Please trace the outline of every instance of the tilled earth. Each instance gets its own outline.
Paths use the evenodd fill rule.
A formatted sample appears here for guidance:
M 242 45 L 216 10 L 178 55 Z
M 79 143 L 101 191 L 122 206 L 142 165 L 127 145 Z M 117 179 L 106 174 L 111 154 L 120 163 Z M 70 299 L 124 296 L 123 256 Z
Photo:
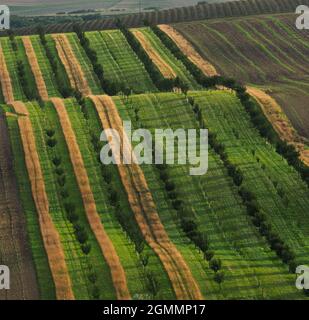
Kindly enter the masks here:
M 5 265 L 9 267 L 10 271 L 10 290 L 0 290 L 0 300 L 20 300 L 39 299 L 39 294 L 34 265 L 27 237 L 26 222 L 23 210 L 19 198 L 16 179 L 13 167 L 12 157 L 9 138 L 7 128 L 5 123 L 4 116 L 0 114 L 0 265 Z

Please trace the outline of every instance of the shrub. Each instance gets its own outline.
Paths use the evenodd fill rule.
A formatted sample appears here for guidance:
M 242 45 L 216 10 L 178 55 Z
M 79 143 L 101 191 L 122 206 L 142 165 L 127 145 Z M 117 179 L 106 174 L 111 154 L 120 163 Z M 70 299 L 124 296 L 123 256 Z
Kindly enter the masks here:
M 106 166 L 102 166 L 102 172 L 103 178 L 107 184 L 110 184 L 112 181 L 112 175 L 110 171 L 108 170 L 107 170 Z
M 66 212 L 69 213 L 75 212 L 75 208 L 76 209 L 74 204 L 69 202 L 67 203 L 65 203 L 64 206 Z
M 175 210 L 179 210 L 183 208 L 183 201 L 181 200 L 174 200 L 172 203 L 173 207 Z
M 86 243 L 88 239 L 88 235 L 84 229 L 80 229 L 82 230 L 77 230 L 76 233 L 76 237 L 78 241 L 82 244 L 85 244 Z
M 211 261 L 214 256 L 215 252 L 214 254 L 214 251 L 208 250 L 204 253 L 204 257 L 207 261 Z
M 47 141 L 47 145 L 52 148 L 54 148 L 56 146 L 57 142 L 57 140 L 55 139 L 48 139 Z
M 221 284 L 224 280 L 225 275 L 223 271 L 219 271 L 217 272 L 216 272 L 214 276 L 214 280 L 219 284 Z
M 167 172 L 163 170 L 161 170 L 160 173 L 160 179 L 164 181 L 165 183 L 169 178 L 169 176 Z
M 79 219 L 78 213 L 77 215 L 75 212 L 67 212 L 67 218 L 72 224 L 76 223 Z
M 60 185 L 58 186 L 64 187 L 64 186 L 66 182 L 66 176 L 64 175 L 60 176 L 58 176 L 57 181 L 57 183 Z
M 289 272 L 293 274 L 295 274 L 296 270 L 296 269 L 298 265 L 295 260 L 290 260 L 288 265 L 289 267 Z
M 222 264 L 221 260 L 217 258 L 214 258 L 210 260 L 209 265 L 211 269 L 215 272 L 217 272 L 221 269 L 222 265 Z
M 89 274 L 88 277 L 89 281 L 94 284 L 95 282 L 96 284 L 97 278 L 97 274 L 94 272 L 93 272 Z
M 61 157 L 54 157 L 52 160 L 53 164 L 57 167 L 60 166 L 60 165 L 62 161 Z
M 92 290 L 92 297 L 96 300 L 100 299 L 100 289 L 96 286 L 94 286 Z
M 255 216 L 259 211 L 259 207 L 256 201 L 253 201 L 249 202 L 245 202 L 246 210 L 247 208 L 247 213 L 251 216 Z
M 242 186 L 239 190 L 239 193 L 242 198 L 245 202 L 253 202 L 251 201 L 256 200 L 256 196 L 251 192 L 249 190 Z
M 69 194 L 67 190 L 66 189 L 62 189 L 61 191 L 60 189 L 60 194 L 63 199 L 67 199 L 69 196 Z
M 172 200 L 176 200 L 178 196 L 178 195 L 176 191 L 172 191 L 168 193 L 168 197 Z
M 175 186 L 174 182 L 168 181 L 167 180 L 165 184 L 165 188 L 168 192 L 170 191 L 174 191 L 176 187 Z
M 117 204 L 119 200 L 119 196 L 117 191 L 115 190 L 110 190 L 110 201 L 112 205 L 116 205 Z
M 91 244 L 87 243 L 83 243 L 85 244 L 82 244 L 81 248 L 84 254 L 87 255 L 90 253 L 91 249 Z
M 56 167 L 55 173 L 60 176 L 62 176 L 64 174 L 64 170 L 62 168 L 58 167 L 57 169 Z
M 46 132 L 47 136 L 51 138 L 52 137 L 55 135 L 55 130 L 51 129 L 47 129 Z

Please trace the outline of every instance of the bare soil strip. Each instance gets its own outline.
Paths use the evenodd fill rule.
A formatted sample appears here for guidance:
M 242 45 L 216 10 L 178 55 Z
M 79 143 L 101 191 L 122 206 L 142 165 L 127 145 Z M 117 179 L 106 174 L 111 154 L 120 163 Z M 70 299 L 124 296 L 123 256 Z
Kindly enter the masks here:
M 101 222 L 101 220 L 96 208 L 94 197 L 91 189 L 89 179 L 86 171 L 81 153 L 64 104 L 62 100 L 58 98 L 53 98 L 52 101 L 57 112 L 69 151 L 75 174 L 82 197 L 87 217 L 91 228 L 100 246 L 103 255 L 110 269 L 115 290 L 118 300 L 127 300 L 131 299 L 127 284 L 126 276 L 116 251 Z
M 283 111 L 279 104 L 270 96 L 262 90 L 252 87 L 247 87 L 248 92 L 260 105 L 264 113 L 268 119 L 271 123 L 273 127 L 280 137 L 283 140 L 290 144 L 294 145 L 300 154 L 300 159 L 309 167 L 309 150 L 305 148 L 304 140 L 297 132 L 293 127 L 290 121 Z
M 1 45 L 0 46 L 0 78 L 1 86 L 5 102 L 8 103 L 10 103 L 14 101 L 14 97 L 13 90 L 10 77 L 6 64 L 5 59 Z
M 134 164 L 130 165 L 119 164 L 118 168 L 122 182 L 126 191 L 130 205 L 135 215 L 136 220 L 146 241 L 159 257 L 169 277 L 175 292 L 177 299 L 182 300 L 191 299 L 196 300 L 203 299 L 201 292 L 186 263 L 182 256 L 175 246 L 170 240 L 161 221 L 144 175 L 140 167 Z M 131 147 L 128 142 L 128 137 L 122 134 L 122 121 L 113 100 L 108 96 L 90 96 L 95 106 L 104 129 L 115 129 L 120 135 L 122 143 L 126 145 L 128 149 L 124 152 L 130 151 Z M 112 140 L 110 143 L 116 160 L 120 160 L 122 154 L 118 154 Z
M 150 58 L 156 66 L 157 66 L 164 78 L 169 79 L 173 79 L 177 77 L 176 73 L 175 72 L 171 66 L 167 63 L 166 62 L 155 49 L 141 31 L 137 30 L 132 31 L 134 35 L 140 43 Z
M 77 90 L 81 92 L 85 96 L 92 94 L 91 90 L 86 79 L 80 64 L 75 55 L 71 47 L 70 43 L 65 34 L 54 34 L 52 36 L 56 44 L 56 47 L 60 58 L 65 68 L 70 82 L 72 87 Z
M 12 105 L 16 113 L 25 116 L 20 116 L 18 119 L 18 123 L 23 146 L 24 150 L 26 165 L 31 185 L 33 198 L 36 206 L 43 240 L 55 286 L 56 292 L 56 296 L 58 300 L 74 300 L 74 296 L 70 278 L 66 264 L 65 257 L 59 235 L 54 225 L 51 217 L 49 213 L 49 204 L 45 189 L 44 179 L 41 168 L 38 154 L 36 148 L 35 139 L 32 126 L 26 106 L 21 102 L 13 102 Z
M 31 39 L 27 36 L 22 38 L 23 43 L 30 66 L 35 79 L 36 84 L 39 94 L 42 99 L 42 100 L 47 101 L 49 98 L 44 78 L 43 78 L 41 70 L 37 59 L 36 54 L 32 45 Z
M 206 61 L 184 37 L 176 30 L 171 26 L 169 25 L 164 24 L 158 26 L 161 30 L 167 34 L 175 43 L 184 54 L 207 76 L 211 77 L 212 76 L 218 75 L 218 74 L 215 68 L 210 62 Z
M 13 158 L 8 130 L 5 121 L 4 115 L 0 115 L 0 265 L 7 265 L 10 269 L 10 290 L 0 290 L 0 300 L 39 300 L 39 292 L 35 269 L 32 257 L 31 249 L 28 240 L 25 215 L 19 198 L 17 182 L 13 166 Z

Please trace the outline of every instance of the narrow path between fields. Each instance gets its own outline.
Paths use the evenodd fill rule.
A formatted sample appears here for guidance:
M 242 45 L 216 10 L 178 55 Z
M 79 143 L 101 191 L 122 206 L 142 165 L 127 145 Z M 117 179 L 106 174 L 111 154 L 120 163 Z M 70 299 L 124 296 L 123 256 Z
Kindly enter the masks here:
M 126 276 L 117 253 L 112 242 L 108 236 L 101 221 L 99 214 L 98 214 L 94 198 L 87 173 L 79 147 L 67 112 L 63 100 L 59 98 L 51 98 L 58 115 L 63 132 L 69 152 L 70 157 L 74 170 L 77 181 L 82 197 L 89 224 L 100 246 L 103 255 L 110 269 L 113 282 L 117 297 L 120 300 L 127 300 L 131 298 L 127 284 Z
M 49 99 L 48 93 L 44 79 L 37 59 L 36 54 L 32 45 L 31 38 L 28 36 L 22 38 L 23 43 L 30 66 L 35 79 L 36 85 L 41 99 L 45 101 Z
M 69 41 L 65 34 L 54 34 L 52 36 L 56 44 L 56 47 L 60 58 L 64 66 L 68 76 L 70 82 L 72 87 L 77 90 L 81 92 L 84 96 L 92 94 L 92 93 L 87 81 L 80 64 L 75 55 L 73 51 Z
M 130 165 L 119 164 L 118 168 L 122 182 L 126 191 L 131 208 L 135 215 L 136 220 L 146 241 L 159 257 L 169 277 L 175 292 L 177 299 L 182 300 L 190 299 L 195 300 L 203 299 L 201 292 L 190 270 L 182 256 L 175 246 L 170 240 L 161 221 L 144 175 L 140 167 L 134 164 Z M 130 154 L 131 147 L 127 136 L 123 134 L 123 129 L 122 122 L 112 98 L 108 96 L 90 96 L 98 113 L 103 129 L 115 129 L 119 133 L 123 145 L 126 146 L 125 154 Z M 112 140 L 110 143 L 116 160 L 120 163 L 121 156 L 115 147 Z
M 12 105 L 16 113 L 25 116 L 19 116 L 18 121 L 19 129 L 25 156 L 25 160 L 31 186 L 33 198 L 36 206 L 44 245 L 47 255 L 52 276 L 54 281 L 56 292 L 56 296 L 58 300 L 73 300 L 74 298 L 71 282 L 66 263 L 64 254 L 59 235 L 54 225 L 51 217 L 49 213 L 49 204 L 45 188 L 44 179 L 36 147 L 34 134 L 28 111 L 24 103 L 20 102 L 13 102 Z

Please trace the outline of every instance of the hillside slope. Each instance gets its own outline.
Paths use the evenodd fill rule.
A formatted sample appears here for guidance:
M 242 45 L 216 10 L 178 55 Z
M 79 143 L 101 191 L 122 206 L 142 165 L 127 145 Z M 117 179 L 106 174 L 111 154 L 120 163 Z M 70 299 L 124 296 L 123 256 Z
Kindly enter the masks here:
M 189 23 L 175 24 L 174 27 L 192 43 L 200 54 L 214 65 L 220 74 L 235 78 L 245 83 L 265 89 L 276 99 L 301 135 L 309 138 L 309 127 L 308 123 L 309 113 L 308 103 L 309 95 L 309 61 L 308 57 L 309 53 L 308 37 L 306 30 L 300 31 L 295 28 L 295 14 L 236 18 L 225 20 L 202 21 Z

